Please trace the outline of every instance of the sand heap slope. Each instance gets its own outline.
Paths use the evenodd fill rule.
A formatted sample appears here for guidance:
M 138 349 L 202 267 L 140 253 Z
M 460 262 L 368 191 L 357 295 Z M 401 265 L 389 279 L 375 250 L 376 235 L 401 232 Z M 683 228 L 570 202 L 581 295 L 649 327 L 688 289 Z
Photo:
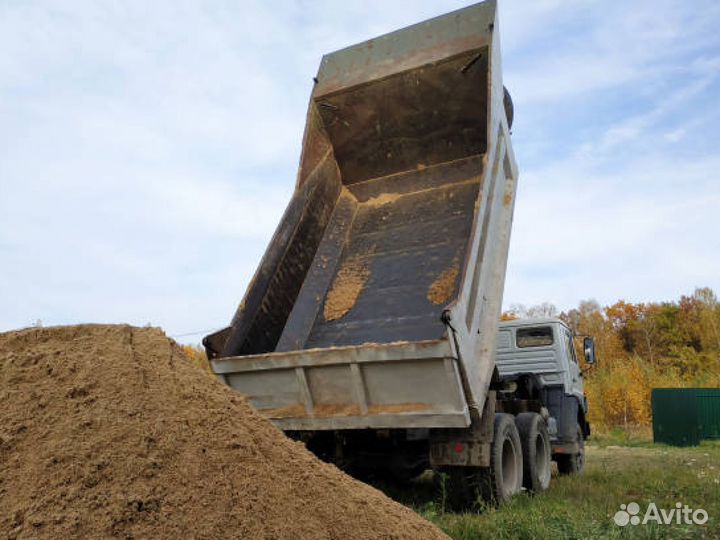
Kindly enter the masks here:
M 293 442 L 251 408 L 242 397 L 191 365 L 177 345 L 156 329 L 121 326 L 86 325 L 73 327 L 43 328 L 0 334 L 0 537 L 235 538 L 444 538 L 441 531 L 408 509 L 314 457 L 299 443 Z

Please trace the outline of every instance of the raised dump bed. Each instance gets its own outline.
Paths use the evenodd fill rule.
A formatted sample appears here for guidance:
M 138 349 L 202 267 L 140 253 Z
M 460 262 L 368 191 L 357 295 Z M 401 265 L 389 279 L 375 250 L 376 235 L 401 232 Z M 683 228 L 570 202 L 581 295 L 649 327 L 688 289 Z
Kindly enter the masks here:
M 363 428 L 464 427 L 470 425 L 471 409 L 481 410 L 490 380 L 514 200 L 516 171 L 509 139 L 496 35 L 495 2 L 482 3 L 324 56 L 310 101 L 296 191 L 229 328 L 204 339 L 215 373 L 230 386 L 249 396 L 251 402 L 284 429 L 315 430 Z

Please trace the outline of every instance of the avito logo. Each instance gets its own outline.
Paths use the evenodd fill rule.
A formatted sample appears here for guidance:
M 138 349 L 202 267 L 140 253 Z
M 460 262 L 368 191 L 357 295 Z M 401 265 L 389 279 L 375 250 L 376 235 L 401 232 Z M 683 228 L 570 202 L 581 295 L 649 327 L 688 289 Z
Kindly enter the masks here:
M 620 505 L 620 510 L 616 512 L 613 518 L 614 522 L 619 526 L 646 524 L 652 522 L 660 525 L 679 524 L 689 524 L 703 525 L 708 521 L 709 517 L 707 511 L 703 509 L 693 509 L 686 505 L 680 502 L 675 503 L 675 508 L 668 510 L 663 508 L 659 508 L 654 502 L 650 502 L 641 519 L 640 505 L 634 501 L 629 503 Z

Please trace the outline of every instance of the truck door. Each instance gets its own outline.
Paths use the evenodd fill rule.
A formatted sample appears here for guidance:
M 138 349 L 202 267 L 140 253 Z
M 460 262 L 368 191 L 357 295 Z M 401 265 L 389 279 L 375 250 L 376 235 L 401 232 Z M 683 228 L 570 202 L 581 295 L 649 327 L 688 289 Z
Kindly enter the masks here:
M 584 398 L 582 373 L 579 366 L 574 346 L 572 334 L 568 330 L 563 329 L 565 352 L 567 360 L 568 370 L 569 393 L 575 395 L 580 399 L 580 403 L 582 403 Z

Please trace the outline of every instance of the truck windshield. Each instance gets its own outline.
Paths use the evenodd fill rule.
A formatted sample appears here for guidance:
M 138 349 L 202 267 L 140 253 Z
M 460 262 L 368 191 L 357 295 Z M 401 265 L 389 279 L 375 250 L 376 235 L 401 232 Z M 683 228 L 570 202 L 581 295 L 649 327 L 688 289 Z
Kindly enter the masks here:
M 516 331 L 516 345 L 521 348 L 530 347 L 548 346 L 553 344 L 553 333 L 551 327 L 535 327 L 531 328 L 521 328 Z

